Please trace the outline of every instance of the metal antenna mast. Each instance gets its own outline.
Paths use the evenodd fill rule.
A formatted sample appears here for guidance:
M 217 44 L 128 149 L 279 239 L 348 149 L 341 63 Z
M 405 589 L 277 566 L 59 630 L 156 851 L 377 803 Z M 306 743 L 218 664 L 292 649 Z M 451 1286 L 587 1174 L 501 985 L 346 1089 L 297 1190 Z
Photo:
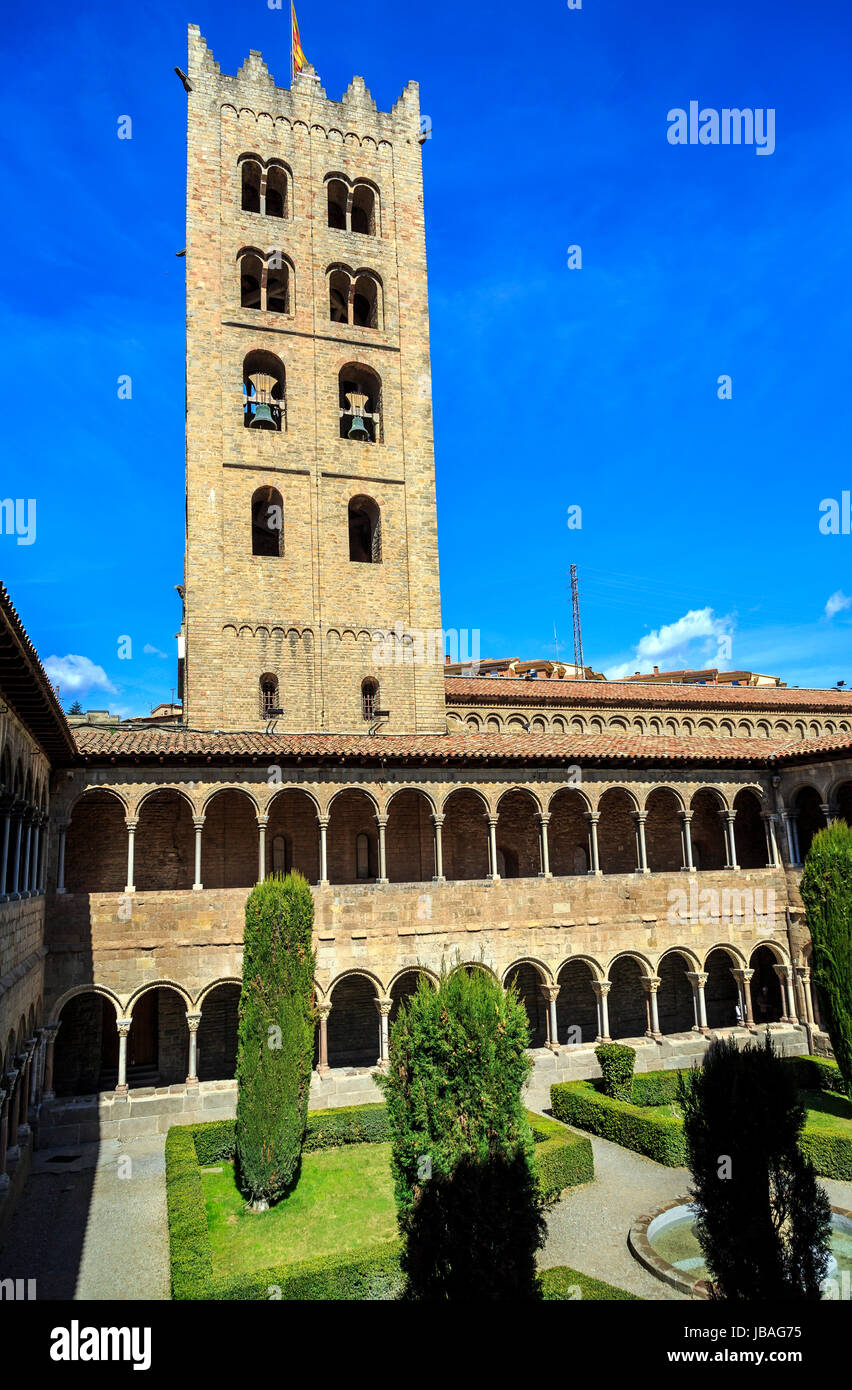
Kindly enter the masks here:
M 573 618 L 574 652 L 574 662 L 579 672 L 584 672 L 584 667 L 580 615 L 577 565 L 572 564 L 570 568 L 571 590 Z M 584 678 L 581 673 L 578 678 Z

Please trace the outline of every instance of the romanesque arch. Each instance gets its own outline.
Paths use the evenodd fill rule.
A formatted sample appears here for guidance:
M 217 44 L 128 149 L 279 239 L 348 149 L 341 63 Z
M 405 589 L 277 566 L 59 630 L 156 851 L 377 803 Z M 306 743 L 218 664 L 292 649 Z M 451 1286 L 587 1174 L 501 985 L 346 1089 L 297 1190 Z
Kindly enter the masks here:
M 378 838 L 375 800 L 362 789 L 348 788 L 336 793 L 330 804 L 328 833 L 328 876 L 331 883 L 345 884 L 375 882 L 379 875 Z
M 255 803 L 247 793 L 236 788 L 217 791 L 205 804 L 202 838 L 202 881 L 206 888 L 249 888 L 258 881 L 259 854 L 258 827 Z
M 285 874 L 292 869 L 300 871 L 310 883 L 317 883 L 320 878 L 319 822 L 316 804 L 311 796 L 301 789 L 286 789 L 277 793 L 269 804 L 266 837 L 265 870 L 267 874 Z
M 487 803 L 479 793 L 469 788 L 460 788 L 450 794 L 444 803 L 443 848 L 444 873 L 446 878 L 453 880 L 485 879 L 489 873 L 488 827 L 487 819 L 488 811 Z
M 134 871 L 134 885 L 140 891 L 174 890 L 191 889 L 194 881 L 194 842 L 193 809 L 186 796 L 173 789 L 154 789 L 144 797 L 138 809 L 138 823 L 135 836 Z
M 600 968 L 595 969 L 586 959 L 577 958 L 562 964 L 557 976 L 560 989 L 556 1004 L 558 1038 L 561 1043 L 576 1044 L 594 1042 L 598 1036 L 598 1014 L 596 998 L 592 987 L 593 981 L 601 978 Z
M 586 818 L 589 803 L 581 792 L 573 788 L 560 788 L 551 798 L 547 808 L 550 814 L 548 829 L 549 856 L 551 872 L 559 876 L 568 876 L 588 873 L 590 867 L 588 822 Z
M 127 881 L 127 836 L 124 803 L 117 795 L 105 789 L 96 789 L 85 792 L 74 804 L 66 836 L 65 855 L 65 887 L 69 893 L 123 892 Z
M 388 804 L 388 821 L 386 830 L 387 858 L 387 877 L 392 882 L 402 883 L 431 881 L 435 874 L 434 829 L 432 822 L 433 806 L 426 794 L 414 788 L 404 788 L 394 794 Z
M 682 825 L 680 812 L 683 808 L 681 798 L 672 788 L 658 787 L 651 791 L 645 803 L 646 812 L 645 835 L 648 868 L 653 872 L 677 872 L 683 865 Z
M 757 869 L 767 866 L 766 836 L 761 815 L 761 801 L 753 789 L 743 788 L 734 796 L 733 807 L 736 812 L 734 831 L 737 863 L 744 869 Z
M 664 1035 L 681 1033 L 690 1031 L 695 1023 L 692 986 L 686 974 L 697 969 L 696 964 L 683 950 L 671 950 L 663 956 L 657 966 L 657 973 L 660 979 L 658 991 L 658 1011 L 660 1030 Z
M 604 792 L 598 804 L 600 819 L 598 826 L 598 839 L 600 867 L 603 874 L 636 872 L 637 867 L 636 832 L 634 813 L 638 808 L 635 796 L 622 787 L 613 787 Z
M 608 972 L 611 985 L 608 1000 L 610 1035 L 613 1040 L 632 1037 L 643 1038 L 648 1029 L 648 1015 L 645 990 L 641 982 L 648 972 L 644 963 L 634 956 L 624 955 L 613 962 Z
M 380 1054 L 380 1018 L 375 1002 L 379 995 L 376 978 L 366 974 L 352 972 L 342 977 L 332 985 L 329 996 L 331 1005 L 328 1021 L 328 1061 L 332 1068 L 345 1066 L 370 1067 L 377 1065 Z
M 503 793 L 498 802 L 498 819 L 496 833 L 497 855 L 497 872 L 501 878 L 533 877 L 541 872 L 540 830 L 536 818 L 540 810 L 539 803 L 532 793 L 524 789 L 513 788 Z
M 702 788 L 692 797 L 691 806 L 693 814 L 691 826 L 692 854 L 695 868 L 701 870 L 722 870 L 727 864 L 723 824 L 721 813 L 725 808 L 724 798 L 714 789 Z

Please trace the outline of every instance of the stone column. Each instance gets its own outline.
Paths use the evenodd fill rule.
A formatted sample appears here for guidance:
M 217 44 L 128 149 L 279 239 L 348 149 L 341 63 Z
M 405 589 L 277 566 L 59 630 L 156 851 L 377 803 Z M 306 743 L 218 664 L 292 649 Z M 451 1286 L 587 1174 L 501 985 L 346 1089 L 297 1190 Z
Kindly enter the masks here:
M 13 815 L 15 822 L 15 829 L 11 889 L 11 894 L 16 897 L 19 893 L 21 858 L 21 844 L 24 808 L 22 803 L 17 803 Z
M 682 853 L 683 858 L 682 871 L 693 872 L 694 868 L 691 832 L 691 823 L 694 813 L 690 810 L 679 812 L 681 823 Z
M 431 817 L 434 833 L 434 847 L 435 873 L 433 881 L 440 883 L 444 882 L 442 847 L 442 829 L 445 817 L 439 813 L 434 813 Z
M 380 1017 L 380 1052 L 378 1066 L 383 1070 L 387 1070 L 388 1060 L 388 1045 L 389 1015 L 393 1000 L 389 998 L 377 997 L 374 1001 Z
M 43 1100 L 48 1101 L 55 1099 L 53 1088 L 54 1054 L 56 1037 L 61 1026 L 60 1021 L 46 1025 L 44 1030 L 46 1038 L 45 1051 L 45 1062 Z
M 779 867 L 779 855 L 776 834 L 776 816 L 769 812 L 762 812 L 761 817 L 764 823 L 767 849 L 767 866 L 773 868 Z
M 42 1063 L 44 1034 L 42 1029 L 37 1029 L 35 1035 L 35 1043 L 33 1063 L 31 1070 L 29 1105 L 34 1110 L 39 1102 L 39 1082 Z
M 541 872 L 539 876 L 547 878 L 551 877 L 549 858 L 548 827 L 550 819 L 550 813 L 545 812 L 537 814 L 537 818 L 540 828 L 540 838 Z
M 499 816 L 488 814 L 489 840 L 489 859 L 490 871 L 488 877 L 493 882 L 499 881 L 499 875 L 497 871 L 497 862 L 496 829 Z
M 8 1136 L 7 1160 L 17 1160 L 21 1154 L 18 1139 L 18 1122 L 20 1095 L 20 1082 L 21 1076 L 20 1065 L 16 1065 L 6 1073 L 5 1083 L 10 1093 Z M 16 1055 L 14 1060 L 16 1064 L 21 1060 Z
M 31 890 L 31 862 L 30 855 L 32 828 L 33 822 L 31 809 L 28 809 L 24 816 L 25 833 L 23 843 L 23 850 L 21 858 L 20 877 L 20 892 L 22 896 L 28 896 Z
M 319 1054 L 317 1070 L 318 1074 L 323 1075 L 330 1073 L 330 1067 L 328 1063 L 328 1050 L 327 1029 L 328 1019 L 332 1006 L 330 1001 L 317 1002 L 317 1009 L 319 1017 Z
M 789 965 L 775 963 L 773 968 L 778 977 L 781 984 L 782 998 L 786 1012 L 780 1021 L 793 1024 L 798 1024 L 792 982 L 792 970 Z
M 649 1034 L 656 1042 L 662 1042 L 663 1038 L 660 1028 L 659 1020 L 657 992 L 661 983 L 660 976 L 642 977 L 642 984 L 647 997 L 650 1013 L 650 1023 Z
M 559 1051 L 556 1004 L 560 989 L 559 984 L 539 984 L 540 991 L 548 1006 L 546 1015 L 547 1025 L 547 1035 L 546 1046 L 555 1053 Z
M 693 988 L 693 999 L 696 1022 L 693 1026 L 692 1031 L 696 1031 L 706 1034 L 710 1031 L 707 1023 L 706 1004 L 704 990 L 708 976 L 706 972 L 687 972 L 687 976 Z
M 319 886 L 323 887 L 328 886 L 327 851 L 327 832 L 329 821 L 329 816 L 320 816 L 318 820 L 320 835 L 320 879 Z
M 127 885 L 125 889 L 125 893 L 135 893 L 134 878 L 134 851 L 135 833 L 138 823 L 137 818 L 130 818 L 126 820 L 127 832 Z
M 258 833 L 258 883 L 262 883 L 265 879 L 266 875 L 266 834 L 268 823 L 268 817 L 264 815 L 257 815 Z
M 831 826 L 836 818 L 836 811 L 834 807 L 827 803 L 821 803 L 820 808 L 825 818 L 827 826 Z
M 637 811 L 632 813 L 636 831 L 637 869 L 638 873 L 647 874 L 651 871 L 648 867 L 645 834 L 645 824 L 647 817 L 647 811 Z
M 735 871 L 740 870 L 737 862 L 734 826 L 736 810 L 727 809 L 719 813 L 723 818 L 727 861 L 726 868 Z
M 780 814 L 786 838 L 787 854 L 787 858 L 790 865 L 795 865 L 795 848 L 793 838 L 792 824 L 790 812 L 786 810 L 782 810 Z
M 117 1082 L 114 1094 L 119 1097 L 128 1095 L 127 1074 L 127 1041 L 133 1018 L 127 1018 L 120 1018 L 116 1020 L 119 1042 L 118 1071 Z
M 798 812 L 791 812 L 789 817 L 792 836 L 794 855 L 793 862 L 794 866 L 801 866 L 802 861 L 801 858 L 800 845 L 798 831 Z
M 801 995 L 806 1022 L 813 1028 L 815 1024 L 811 988 L 811 972 L 809 967 L 803 966 L 798 966 L 796 971 L 800 984 Z
M 40 838 L 40 848 L 38 868 L 38 891 L 43 894 L 46 888 L 46 874 L 49 844 L 49 817 L 45 814 L 42 819 L 42 832 Z
M 590 872 L 596 876 L 601 876 L 601 871 L 599 861 L 599 855 L 597 829 L 600 813 L 596 811 L 584 813 L 589 826 L 590 858 Z
M 607 996 L 611 988 L 611 980 L 594 980 L 591 985 L 596 997 L 598 1017 L 598 1037 L 595 1042 L 607 1042 L 611 1041 L 609 1034 L 609 1024 Z
M 3 819 L 2 842 L 2 851 L 0 851 L 0 897 L 6 897 L 6 882 L 8 870 L 11 817 L 11 808 L 14 800 L 10 797 L 2 798 Z
M 28 1121 L 33 1054 L 36 1047 L 36 1038 L 32 1037 L 25 1040 L 24 1047 L 24 1064 L 22 1070 L 19 1121 L 19 1133 L 29 1134 L 30 1128 Z
M 68 822 L 61 822 L 58 826 L 59 833 L 58 852 L 57 893 L 64 893 L 67 891 L 65 885 L 65 857 L 66 833 L 68 826 Z
M 32 887 L 31 891 L 35 894 L 39 893 L 39 873 L 40 853 L 42 829 L 42 821 L 40 815 L 35 822 L 33 830 L 32 862 L 31 869 L 31 881 Z
M 197 1035 L 202 1016 L 200 1012 L 195 1013 L 187 1012 L 186 1016 L 189 1032 L 189 1047 L 188 1070 L 186 1081 L 187 1087 L 194 1087 L 198 1085 L 197 1066 L 198 1051 L 197 1046 Z
M 195 831 L 195 862 L 193 891 L 199 891 L 203 890 L 202 873 L 202 834 L 205 818 L 201 816 L 192 818 Z
M 378 884 L 388 884 L 386 846 L 386 831 L 388 820 L 388 815 L 377 815 L 376 820 L 378 831 L 378 845 L 379 866 Z
M 732 968 L 732 973 L 740 988 L 745 1014 L 743 1022 L 750 1030 L 754 1030 L 756 1026 L 754 1021 L 750 982 L 754 974 L 754 969 Z
M 7 1147 L 8 1137 L 8 1119 L 9 1093 L 5 1087 L 5 1078 L 0 1075 L 0 1082 L 4 1083 L 0 1088 L 0 1195 L 9 1185 L 10 1180 L 6 1170 Z

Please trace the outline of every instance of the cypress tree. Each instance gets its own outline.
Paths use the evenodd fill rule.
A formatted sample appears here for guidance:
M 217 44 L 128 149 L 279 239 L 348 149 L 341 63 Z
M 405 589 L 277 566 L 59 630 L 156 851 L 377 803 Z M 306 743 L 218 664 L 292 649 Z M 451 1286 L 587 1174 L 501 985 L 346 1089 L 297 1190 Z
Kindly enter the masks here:
M 806 1115 L 794 1088 L 791 1074 L 775 1054 L 768 1033 L 764 1045 L 739 1051 L 732 1040 L 716 1041 L 708 1051 L 702 1067 L 679 1079 L 689 1166 L 693 1177 L 692 1205 L 696 1215 L 696 1230 L 716 1299 L 765 1301 L 818 1300 L 828 1261 L 830 1234 L 830 1203 L 811 1166 L 797 1146 Z
M 307 881 L 295 871 L 283 879 L 270 877 L 251 891 L 246 904 L 242 987 L 239 1008 L 237 1073 L 236 1160 L 240 1188 L 254 1211 L 261 1211 L 285 1194 L 297 1179 L 306 1126 L 314 1040 L 314 957 L 312 949 L 313 898 Z
M 840 1070 L 846 1093 L 852 1100 L 852 828 L 845 821 L 838 821 L 815 835 L 807 855 L 801 881 L 801 893 L 806 911 L 806 920 L 813 946 L 812 969 L 834 1055 Z
M 459 969 L 449 975 L 444 972 L 437 991 L 422 977 L 418 990 L 401 1009 L 391 1031 L 388 1075 L 382 1079 L 391 1131 L 393 1179 L 403 1248 L 402 1260 L 408 1299 L 515 1299 L 538 1297 L 535 1254 L 543 1243 L 545 1230 L 533 1159 L 533 1143 L 521 1094 L 531 1065 L 525 1052 L 530 1031 L 525 1009 L 515 991 L 506 992 L 486 971 Z

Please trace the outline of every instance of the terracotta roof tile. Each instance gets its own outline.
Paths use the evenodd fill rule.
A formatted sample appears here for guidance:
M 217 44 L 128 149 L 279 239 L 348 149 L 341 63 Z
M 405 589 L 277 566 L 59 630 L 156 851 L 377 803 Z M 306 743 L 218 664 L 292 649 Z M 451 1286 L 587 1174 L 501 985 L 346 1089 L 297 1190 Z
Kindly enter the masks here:
M 451 733 L 446 735 L 376 735 L 222 733 L 176 729 L 103 729 L 83 726 L 74 731 L 81 757 L 90 762 L 253 761 L 257 760 L 359 762 L 370 763 L 406 761 L 432 763 L 569 763 L 577 760 L 604 763 L 698 764 L 766 763 L 772 754 L 805 745 L 770 739 L 715 738 L 597 734 L 585 735 Z
M 585 706 L 665 707 L 674 705 L 696 707 L 724 707 L 754 711 L 781 711 L 800 710 L 803 714 L 829 711 L 852 718 L 852 691 L 791 689 L 787 688 L 708 685 L 646 684 L 628 681 L 616 682 L 594 682 L 546 679 L 530 680 L 502 677 L 445 677 L 445 685 L 448 705 L 472 701 L 494 705 L 533 703 Z

